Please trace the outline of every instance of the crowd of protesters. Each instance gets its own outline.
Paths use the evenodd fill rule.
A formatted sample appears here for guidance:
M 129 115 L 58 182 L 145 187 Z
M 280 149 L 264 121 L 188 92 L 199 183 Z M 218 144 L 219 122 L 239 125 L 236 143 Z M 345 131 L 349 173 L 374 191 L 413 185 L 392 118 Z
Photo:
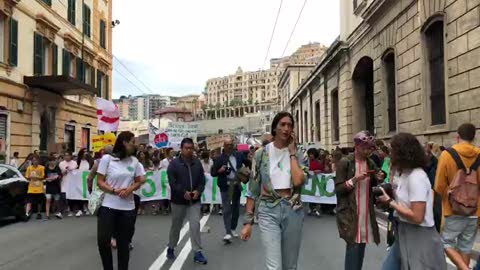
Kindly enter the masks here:
M 387 240 L 389 250 L 381 269 L 446 269 L 445 253 L 459 270 L 469 269 L 470 259 L 478 228 L 478 168 L 480 164 L 480 150 L 473 144 L 477 128 L 471 124 L 462 124 L 457 131 L 457 143 L 449 149 L 431 142 L 423 144 L 412 134 L 400 133 L 392 137 L 388 144 L 366 131 L 358 132 L 353 139 L 354 148 L 321 149 L 309 148 L 305 152 L 297 148 L 293 131 L 294 123 L 291 114 L 283 112 L 276 116 L 272 125 L 272 135 L 263 136 L 262 145 L 250 147 L 249 152 L 238 152 L 232 139 L 225 140 L 222 148 L 212 150 L 198 149 L 191 139 L 186 138 L 182 141 L 181 150 L 159 149 L 144 145 L 135 146 L 130 134 L 120 134 L 123 145 L 110 146 L 94 154 L 82 148 L 75 157 L 69 152 L 40 156 L 36 150 L 23 163 L 19 162 L 18 153 L 14 153 L 9 165 L 18 167 L 29 181 L 26 211 L 27 220 L 37 211 L 36 219 L 42 219 L 41 211 L 45 210 L 45 219 L 50 219 L 51 212 L 60 220 L 64 215 L 80 217 L 88 213 L 85 201 L 66 199 L 66 183 L 61 180 L 75 169 L 92 171 L 87 178 L 91 192 L 94 177 L 98 175 L 98 186 L 110 196 L 100 209 L 98 216 L 98 242 L 104 268 L 110 270 L 112 263 L 111 247 L 118 245 L 119 253 L 124 254 L 118 264 L 127 265 L 137 215 L 145 213 L 150 208 L 154 214 L 172 215 L 172 223 L 167 253 L 168 259 L 174 259 L 181 226 L 188 212 L 195 262 L 206 264 L 207 260 L 202 253 L 199 224 L 201 213 L 215 213 L 223 215 L 225 234 L 223 241 L 227 244 L 240 235 L 236 232 L 240 214 L 241 183 L 250 181 L 242 238 L 247 241 L 251 236 L 251 225 L 258 221 L 263 238 L 275 239 L 266 244 L 266 268 L 272 270 L 271 263 L 289 265 L 291 270 L 296 267 L 303 223 L 303 214 L 299 191 L 304 182 L 306 174 L 335 173 L 336 206 L 309 203 L 308 215 L 319 217 L 324 213 L 336 215 L 340 237 L 346 241 L 345 269 L 361 269 L 367 245 L 381 242 L 375 207 L 387 211 L 389 221 Z M 134 192 L 144 183 L 145 171 L 167 170 L 172 195 L 170 200 L 142 203 Z M 201 205 L 200 198 L 205 186 L 205 172 L 217 177 L 222 201 L 222 205 Z M 269 220 L 277 211 L 288 213 L 284 221 Z M 283 238 L 282 231 L 290 227 L 296 241 Z M 287 255 L 273 247 L 277 242 L 290 247 Z M 134 182 L 123 178 L 122 167 L 128 174 L 132 165 Z M 112 220 L 122 220 L 124 227 L 113 229 Z M 274 165 L 261 166 L 264 161 Z M 113 172 L 112 163 L 117 167 Z

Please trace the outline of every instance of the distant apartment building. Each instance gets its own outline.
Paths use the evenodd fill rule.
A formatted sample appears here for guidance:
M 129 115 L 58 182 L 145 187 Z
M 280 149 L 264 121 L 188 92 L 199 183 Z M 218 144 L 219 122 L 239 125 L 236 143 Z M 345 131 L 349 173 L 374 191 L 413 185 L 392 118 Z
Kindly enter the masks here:
M 240 66 L 234 74 L 217 78 L 209 79 L 206 84 L 206 103 L 205 114 L 206 118 L 213 119 L 227 117 L 238 117 L 242 116 L 246 113 L 254 113 L 259 111 L 263 108 L 278 106 L 280 102 L 280 96 L 278 91 L 278 87 L 280 76 L 287 66 L 292 65 L 309 65 L 314 66 L 320 59 L 327 47 L 318 43 L 310 43 L 299 48 L 295 53 L 288 57 L 271 59 L 269 70 L 249 71 L 243 71 Z
M 118 99 L 113 100 L 115 104 L 117 104 L 119 108 L 122 120 L 126 120 L 139 121 L 146 119 L 150 119 L 155 117 L 155 112 L 162 108 L 168 107 L 172 106 L 171 97 L 158 95 L 143 95 L 141 96 L 122 96 Z

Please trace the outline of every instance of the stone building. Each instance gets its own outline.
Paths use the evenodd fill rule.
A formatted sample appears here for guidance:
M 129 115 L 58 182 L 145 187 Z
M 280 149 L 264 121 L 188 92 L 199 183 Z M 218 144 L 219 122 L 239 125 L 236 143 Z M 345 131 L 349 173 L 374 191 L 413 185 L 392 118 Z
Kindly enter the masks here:
M 9 157 L 15 152 L 19 152 L 21 157 L 25 157 L 34 150 L 51 151 L 58 149 L 61 143 L 66 148 L 75 152 L 84 147 L 90 149 L 90 136 L 97 133 L 96 127 L 97 119 L 94 99 L 95 95 L 109 99 L 111 95 L 112 49 L 111 39 L 112 35 L 112 1 L 94 0 L 73 0 L 67 1 L 33 0 L 26 1 L 12 0 L 0 0 L 0 141 L 2 154 Z
M 447 146 L 453 144 L 457 127 L 462 123 L 471 122 L 480 127 L 480 118 L 474 116 L 480 112 L 480 29 L 480 1 L 462 0 L 363 0 L 341 0 L 341 32 L 339 37 L 329 49 L 326 55 L 290 100 L 291 110 L 298 122 L 297 130 L 302 142 L 319 142 L 328 149 L 338 146 L 352 146 L 352 135 L 358 131 L 366 129 L 375 133 L 377 137 L 387 139 L 399 132 L 411 132 L 422 141 L 434 141 Z
M 280 76 L 283 70 L 289 65 L 315 65 L 326 50 L 325 46 L 318 43 L 311 43 L 302 46 L 293 54 L 287 57 L 276 59 L 271 59 L 269 69 L 250 72 L 245 72 L 239 67 L 236 73 L 224 77 L 209 79 L 206 84 L 206 99 L 207 109 L 205 113 L 206 117 L 210 119 L 234 117 L 240 117 L 247 113 L 255 113 L 268 107 L 277 106 L 280 102 L 278 87 Z

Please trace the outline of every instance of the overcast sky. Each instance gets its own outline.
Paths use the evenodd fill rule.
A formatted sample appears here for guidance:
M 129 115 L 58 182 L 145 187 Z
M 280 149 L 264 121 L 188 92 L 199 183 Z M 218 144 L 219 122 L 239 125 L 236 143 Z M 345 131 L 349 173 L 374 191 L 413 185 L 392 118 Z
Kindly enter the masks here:
M 113 2 L 113 19 L 121 22 L 113 30 L 113 53 L 145 86 L 135 78 L 114 58 L 113 85 L 113 95 L 115 99 L 122 95 L 139 95 L 143 92 L 177 96 L 202 92 L 208 78 L 224 76 L 235 72 L 239 65 L 244 71 L 268 68 L 268 61 L 263 65 L 280 0 L 137 0 L 133 1 L 121 0 Z M 339 34 L 339 0 L 308 0 L 285 55 L 291 54 L 303 44 L 316 41 L 329 46 Z M 284 0 L 268 59 L 281 56 L 304 1 L 300 0 Z M 120 73 L 127 77 L 134 85 L 128 82 Z

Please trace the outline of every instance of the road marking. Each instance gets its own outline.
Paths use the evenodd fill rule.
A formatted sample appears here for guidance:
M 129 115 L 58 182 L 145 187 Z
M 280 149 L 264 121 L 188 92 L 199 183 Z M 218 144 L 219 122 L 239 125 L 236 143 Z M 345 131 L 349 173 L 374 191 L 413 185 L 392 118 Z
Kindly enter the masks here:
M 168 247 L 166 247 L 156 260 L 153 263 L 149 268 L 149 270 L 160 270 L 167 260 L 166 254 L 167 252 Z M 185 236 L 189 229 L 189 223 L 187 222 L 182 228 L 180 234 L 179 241 L 180 243 Z
M 380 228 L 385 231 L 387 231 L 387 227 L 383 225 L 383 224 L 378 221 L 377 221 L 379 228 Z M 456 267 L 454 263 L 452 262 L 451 261 L 447 256 L 445 256 L 446 260 L 447 263 L 454 267 Z M 470 267 L 473 267 L 476 263 L 476 261 L 472 259 L 471 259 L 470 263 Z
M 187 241 L 187 242 L 181 252 L 178 256 L 175 261 L 172 265 L 169 270 L 181 270 L 192 248 L 190 238 Z M 210 215 L 209 213 L 208 215 L 203 217 L 200 221 L 200 232 L 202 229 L 205 225 Z

